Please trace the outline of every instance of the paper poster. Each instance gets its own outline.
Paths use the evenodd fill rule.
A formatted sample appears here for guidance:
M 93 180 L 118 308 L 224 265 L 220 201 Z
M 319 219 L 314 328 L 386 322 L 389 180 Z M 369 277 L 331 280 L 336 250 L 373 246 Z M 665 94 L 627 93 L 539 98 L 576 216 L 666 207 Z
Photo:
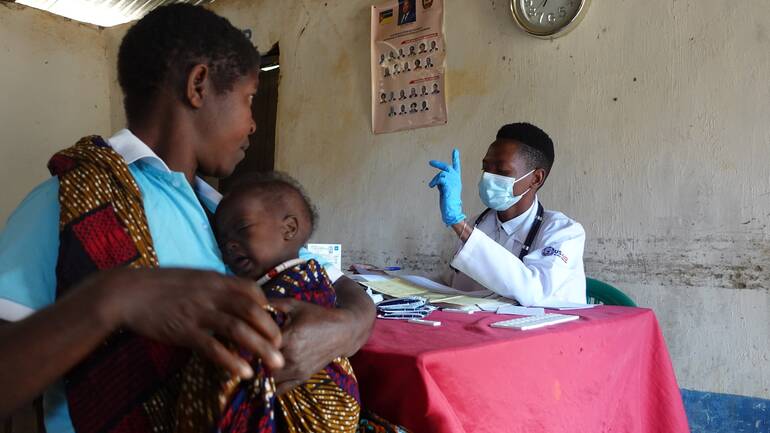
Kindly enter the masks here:
M 447 120 L 444 83 L 445 67 L 445 40 L 443 30 L 443 0 L 391 0 L 379 6 L 372 6 L 371 27 L 372 121 L 374 133 L 384 133 L 444 124 Z

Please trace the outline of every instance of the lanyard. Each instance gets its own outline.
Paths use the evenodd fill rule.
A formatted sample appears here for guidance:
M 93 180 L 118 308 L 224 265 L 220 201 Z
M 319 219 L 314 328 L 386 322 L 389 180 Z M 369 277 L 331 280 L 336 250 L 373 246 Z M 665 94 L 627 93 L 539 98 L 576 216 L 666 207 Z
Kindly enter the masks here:
M 518 257 L 521 261 L 529 252 L 534 239 L 538 233 L 542 224 L 544 210 L 542 205 L 538 200 L 538 205 L 537 216 L 530 230 Z M 481 213 L 474 223 L 475 228 L 491 210 L 488 208 Z

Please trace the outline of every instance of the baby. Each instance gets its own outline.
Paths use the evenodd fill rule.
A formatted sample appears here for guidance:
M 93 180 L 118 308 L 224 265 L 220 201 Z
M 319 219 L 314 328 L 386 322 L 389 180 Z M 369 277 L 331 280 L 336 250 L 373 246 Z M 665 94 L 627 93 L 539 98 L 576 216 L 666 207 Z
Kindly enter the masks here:
M 350 432 L 356 431 L 360 413 L 360 401 L 357 381 L 347 358 L 337 358 L 303 384 L 280 396 L 276 396 L 274 382 L 259 360 L 241 350 L 241 354 L 252 364 L 255 374 L 251 381 L 232 378 L 221 370 L 215 373 L 199 358 L 193 360 L 184 377 L 178 412 L 178 431 L 213 431 Z M 311 236 L 316 220 L 315 211 L 297 182 L 285 174 L 274 172 L 252 176 L 237 184 L 221 202 L 214 217 L 214 228 L 224 261 L 232 272 L 241 277 L 255 280 L 268 298 L 291 297 L 334 309 L 336 297 L 333 287 L 323 268 L 314 260 L 306 261 L 298 258 L 298 252 Z M 280 326 L 287 318 L 283 314 L 271 311 Z

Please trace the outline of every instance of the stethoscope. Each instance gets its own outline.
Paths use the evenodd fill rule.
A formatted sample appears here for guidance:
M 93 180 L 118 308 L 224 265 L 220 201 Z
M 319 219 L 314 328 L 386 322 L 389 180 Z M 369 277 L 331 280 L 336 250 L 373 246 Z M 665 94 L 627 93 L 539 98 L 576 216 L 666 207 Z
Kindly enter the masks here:
M 522 260 L 530 252 L 531 246 L 541 227 L 543 219 L 544 210 L 542 205 L 538 200 L 538 209 L 536 218 L 529 232 L 519 255 L 519 259 Z M 488 208 L 481 213 L 474 223 L 474 229 L 492 209 Z

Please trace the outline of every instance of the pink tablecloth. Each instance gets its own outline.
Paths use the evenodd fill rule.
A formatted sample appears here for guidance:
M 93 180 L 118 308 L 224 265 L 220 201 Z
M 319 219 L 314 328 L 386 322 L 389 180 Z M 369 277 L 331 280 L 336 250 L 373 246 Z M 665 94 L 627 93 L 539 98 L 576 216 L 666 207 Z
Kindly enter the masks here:
M 602 306 L 589 310 L 565 312 L 582 316 L 578 321 L 530 331 L 490 328 L 489 323 L 512 318 L 488 313 L 469 315 L 435 312 L 428 319 L 443 321 L 443 326 L 435 328 L 398 321 L 377 320 L 371 339 L 352 360 L 360 385 L 364 406 L 416 433 L 443 432 L 566 432 L 575 433 L 628 432 L 661 433 L 689 431 L 681 397 L 664 340 L 653 312 L 647 309 Z

